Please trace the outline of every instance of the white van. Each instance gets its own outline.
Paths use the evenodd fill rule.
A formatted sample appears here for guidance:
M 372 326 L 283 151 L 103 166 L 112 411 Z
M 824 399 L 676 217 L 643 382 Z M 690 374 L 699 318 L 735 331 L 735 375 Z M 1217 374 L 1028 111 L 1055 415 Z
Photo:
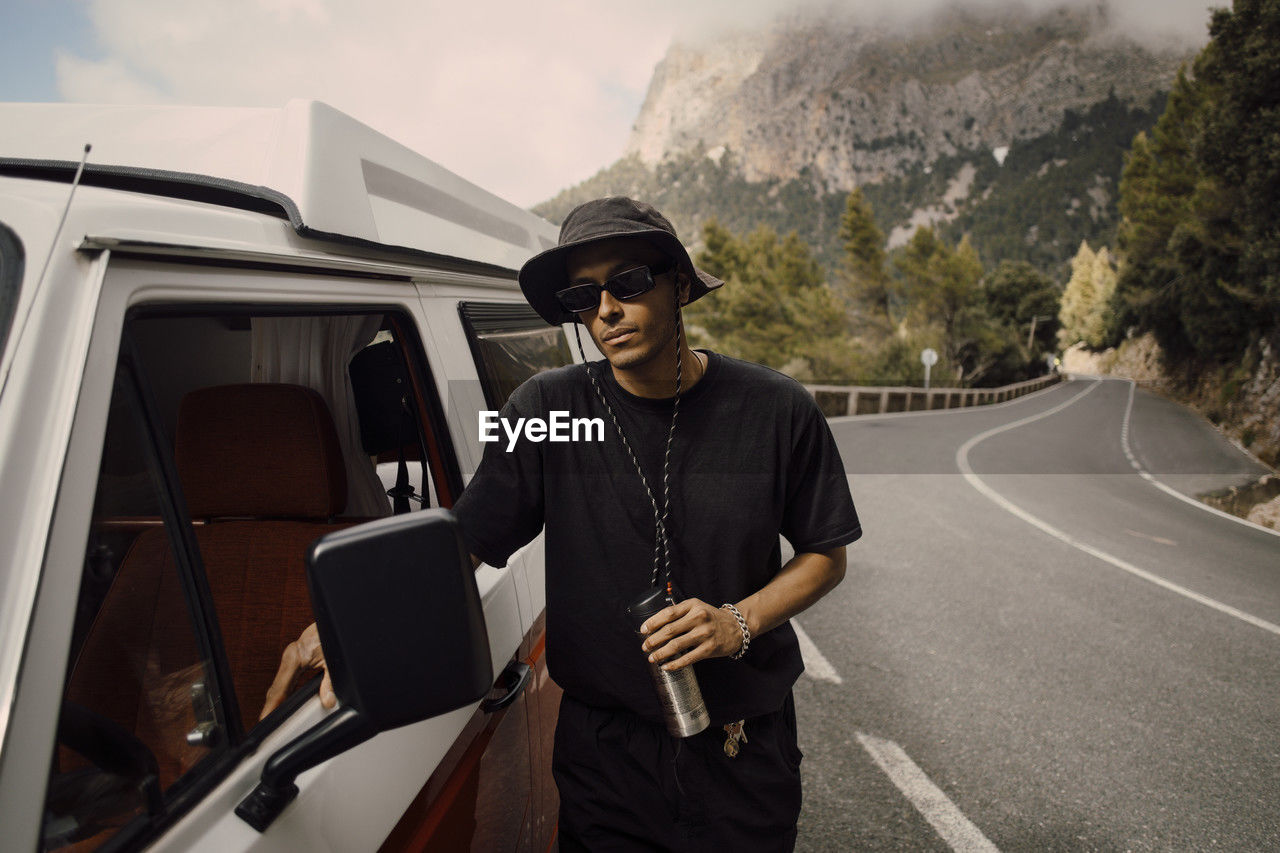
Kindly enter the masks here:
M 444 516 L 479 461 L 478 412 L 496 408 L 529 375 L 573 360 L 563 329 L 546 326 L 525 303 L 513 279 L 524 259 L 555 243 L 556 229 L 321 103 L 293 102 L 281 110 L 0 104 L 0 846 L 7 850 L 201 850 L 548 849 L 554 842 L 557 799 L 548 769 L 558 695 L 543 662 L 544 567 L 541 536 L 499 570 L 485 565 L 460 577 L 447 540 L 427 559 L 413 539 Z M 281 708 L 258 720 L 282 651 L 314 617 L 312 599 L 327 595 L 332 626 L 320 625 L 331 663 L 345 640 L 351 671 L 336 713 L 321 709 L 315 678 L 293 686 Z M 378 569 L 427 577 L 425 599 L 394 591 L 359 618 L 337 613 L 378 592 Z M 307 564 L 325 562 L 349 586 L 309 593 Z M 349 707 L 383 715 L 373 723 L 339 720 Z M 257 809 L 251 795 L 262 782 L 272 803 Z M 412 704 L 421 722 L 392 717 Z M 406 680 L 412 699 L 391 695 Z M 391 638 L 370 657 L 360 649 Z

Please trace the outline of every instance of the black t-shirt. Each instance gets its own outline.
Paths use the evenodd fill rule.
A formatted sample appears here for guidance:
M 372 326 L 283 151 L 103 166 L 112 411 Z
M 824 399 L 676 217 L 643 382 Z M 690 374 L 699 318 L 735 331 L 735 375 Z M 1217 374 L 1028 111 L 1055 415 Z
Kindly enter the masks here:
M 650 588 L 655 535 L 654 509 L 582 364 L 535 375 L 512 393 L 500 416 L 513 426 L 520 417 L 548 419 L 559 410 L 571 418 L 602 418 L 603 441 L 535 442 L 521 436 L 509 452 L 505 433 L 485 450 L 481 465 L 454 508 L 470 551 L 491 565 L 502 567 L 510 555 L 546 528 L 547 660 L 551 676 L 569 695 L 598 708 L 626 708 L 658 723 L 663 716 L 626 604 Z M 779 372 L 710 352 L 706 374 L 681 398 L 670 462 L 670 505 L 667 523 L 673 582 L 684 597 L 697 597 L 713 605 L 735 603 L 765 586 L 781 569 L 780 532 L 798 552 L 827 550 L 856 540 L 862 533 L 839 454 L 825 419 L 804 387 Z M 786 623 L 754 639 L 745 658 L 702 660 L 694 666 L 713 722 L 717 724 L 776 711 L 803 668 L 795 633 Z M 662 465 L 673 401 L 635 397 L 617 384 L 606 361 L 591 364 L 661 507 Z

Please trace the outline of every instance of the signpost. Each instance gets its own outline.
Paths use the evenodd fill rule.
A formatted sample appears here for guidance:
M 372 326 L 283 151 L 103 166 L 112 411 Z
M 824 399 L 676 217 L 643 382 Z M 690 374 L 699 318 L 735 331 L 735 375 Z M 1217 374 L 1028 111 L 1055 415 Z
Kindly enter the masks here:
M 938 354 L 933 348 L 926 348 L 921 352 L 920 359 L 925 368 L 924 383 L 924 389 L 930 388 L 930 379 L 931 367 L 938 362 Z
M 1035 315 L 1031 318 L 1030 327 L 1027 344 L 1027 349 L 1030 350 L 1033 343 L 1036 326 L 1039 321 L 1047 321 L 1053 319 L 1055 315 Z

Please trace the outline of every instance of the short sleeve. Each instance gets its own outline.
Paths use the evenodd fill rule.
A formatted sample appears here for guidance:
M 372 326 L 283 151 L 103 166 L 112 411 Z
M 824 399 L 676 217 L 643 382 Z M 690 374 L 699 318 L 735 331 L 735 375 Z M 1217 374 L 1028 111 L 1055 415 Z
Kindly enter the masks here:
M 861 536 L 862 530 L 852 499 L 842 459 L 826 420 L 806 393 L 795 416 L 799 426 L 793 431 L 786 477 L 786 490 L 781 531 L 797 552 L 825 551 L 855 541 Z
M 498 440 L 488 443 L 476 472 L 453 507 L 466 545 L 471 553 L 493 567 L 504 567 L 510 555 L 533 539 L 542 528 L 544 520 L 543 464 L 541 444 L 529 441 L 517 441 L 511 450 L 500 425 L 497 430 Z M 530 379 L 515 390 L 499 414 L 499 418 L 513 424 L 520 418 L 543 417 L 540 390 L 535 379 Z

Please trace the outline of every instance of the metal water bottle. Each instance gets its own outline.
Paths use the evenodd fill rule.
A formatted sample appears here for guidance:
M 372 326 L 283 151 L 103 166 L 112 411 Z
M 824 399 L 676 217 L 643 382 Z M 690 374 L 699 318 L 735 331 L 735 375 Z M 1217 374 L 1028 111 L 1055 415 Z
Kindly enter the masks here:
M 703 731 L 709 724 L 709 716 L 692 666 L 687 666 L 675 671 L 664 671 L 658 663 L 648 663 L 662 707 L 667 730 L 672 736 L 687 737 Z M 637 633 L 646 620 L 666 607 L 677 602 L 670 591 L 655 587 L 650 589 L 629 605 L 627 609 Z

